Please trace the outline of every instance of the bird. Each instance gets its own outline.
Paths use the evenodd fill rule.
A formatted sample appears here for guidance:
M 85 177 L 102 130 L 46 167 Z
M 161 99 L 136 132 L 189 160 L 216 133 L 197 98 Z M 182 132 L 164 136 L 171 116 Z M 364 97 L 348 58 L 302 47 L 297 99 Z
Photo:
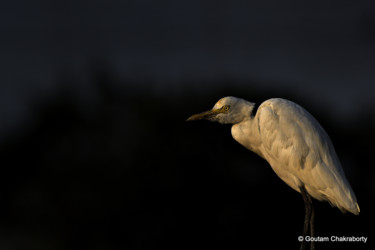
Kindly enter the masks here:
M 333 145 L 327 133 L 319 123 L 309 112 L 299 105 L 291 101 L 281 98 L 274 98 L 263 101 L 255 111 L 255 103 L 239 98 L 231 96 L 226 96 L 217 101 L 213 108 L 207 111 L 190 116 L 186 121 L 206 120 L 223 124 L 231 124 L 231 135 L 238 143 L 266 160 L 278 177 L 290 187 L 301 194 L 305 205 L 305 216 L 301 249 L 306 249 L 306 236 L 314 237 L 314 209 L 311 198 L 321 201 L 327 201 L 331 206 L 336 207 L 344 213 L 349 212 L 358 215 L 360 210 L 356 197 L 347 179 Z M 310 249 L 315 249 L 314 241 L 310 241 Z

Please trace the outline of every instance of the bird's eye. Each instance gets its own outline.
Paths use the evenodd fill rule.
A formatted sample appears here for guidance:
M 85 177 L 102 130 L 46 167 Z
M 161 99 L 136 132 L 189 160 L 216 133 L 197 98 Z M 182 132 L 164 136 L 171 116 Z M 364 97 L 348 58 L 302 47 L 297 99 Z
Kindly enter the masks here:
M 228 105 L 226 105 L 221 108 L 225 111 L 228 111 L 230 108 L 230 106 Z

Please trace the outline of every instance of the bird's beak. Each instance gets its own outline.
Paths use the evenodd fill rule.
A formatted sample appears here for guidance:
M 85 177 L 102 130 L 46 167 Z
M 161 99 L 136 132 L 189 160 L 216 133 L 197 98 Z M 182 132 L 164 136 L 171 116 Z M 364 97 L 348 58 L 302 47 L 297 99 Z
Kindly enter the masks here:
M 222 110 L 220 109 L 213 109 L 201 113 L 195 114 L 189 117 L 186 121 L 193 121 L 197 120 L 208 119 L 222 112 Z

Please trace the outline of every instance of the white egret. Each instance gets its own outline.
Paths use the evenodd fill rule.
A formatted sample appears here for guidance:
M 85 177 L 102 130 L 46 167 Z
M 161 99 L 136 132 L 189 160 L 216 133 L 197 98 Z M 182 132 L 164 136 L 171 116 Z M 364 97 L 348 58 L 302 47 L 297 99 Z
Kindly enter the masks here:
M 219 100 L 211 110 L 191 116 L 186 121 L 200 120 L 204 119 L 225 124 L 232 124 L 231 132 L 234 139 L 248 149 L 254 152 L 267 161 L 278 176 L 289 186 L 302 194 L 305 205 L 305 219 L 303 240 L 310 230 L 310 236 L 314 236 L 314 211 L 311 197 L 321 201 L 328 201 L 332 206 L 336 206 L 343 212 L 348 211 L 356 215 L 360 212 L 356 197 L 344 173 L 329 136 L 313 116 L 302 107 L 288 100 L 277 98 L 266 100 L 260 105 L 255 115 L 252 114 L 255 104 L 239 98 L 229 96 Z M 305 248 L 305 239 L 301 244 L 301 249 Z M 312 241 L 309 248 L 315 248 Z

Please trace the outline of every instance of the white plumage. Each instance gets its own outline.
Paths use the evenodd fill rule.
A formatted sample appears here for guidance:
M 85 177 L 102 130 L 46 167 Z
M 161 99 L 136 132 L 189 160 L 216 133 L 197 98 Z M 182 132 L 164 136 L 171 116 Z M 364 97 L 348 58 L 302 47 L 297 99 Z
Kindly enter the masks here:
M 310 230 L 310 237 L 314 237 L 314 210 L 311 197 L 321 201 L 327 201 L 332 205 L 337 207 L 343 212 L 348 211 L 357 215 L 360 211 L 355 195 L 344 173 L 329 136 L 313 116 L 300 106 L 290 101 L 278 98 L 270 99 L 262 103 L 254 116 L 252 114 L 255 104 L 236 97 L 224 97 L 217 102 L 211 110 L 189 117 L 187 121 L 205 119 L 226 124 L 233 124 L 231 131 L 233 138 L 242 145 L 267 160 L 276 174 L 287 184 L 296 191 L 300 192 L 305 203 L 305 218 L 301 249 L 305 249 L 306 243 L 306 236 Z M 310 249 L 314 249 L 314 241 L 310 241 Z
M 355 195 L 346 178 L 330 139 L 327 134 L 313 116 L 300 106 L 292 102 L 282 99 L 271 99 L 262 103 L 257 112 L 254 118 L 235 124 L 232 128 L 232 134 L 235 140 L 250 150 L 257 147 L 261 156 L 267 160 L 277 175 L 294 190 L 300 192 L 299 186 L 304 185 L 308 193 L 314 198 L 318 200 L 326 200 L 343 211 L 347 210 L 355 214 L 359 214 L 359 207 L 357 203 Z M 256 133 L 251 133 L 245 128 L 252 123 L 257 126 Z
M 296 191 L 301 192 L 301 187 L 304 187 L 309 195 L 318 200 L 328 202 L 342 211 L 348 211 L 354 214 L 358 214 L 360 210 L 354 193 L 344 173 L 329 136 L 313 116 L 302 107 L 288 100 L 277 98 L 267 100 L 260 105 L 254 117 L 251 114 L 256 104 L 234 97 L 224 97 L 217 102 L 212 110 L 189 117 L 188 120 L 205 119 L 227 124 L 233 124 L 231 131 L 234 139 L 248 149 L 256 153 L 267 161 L 278 176 L 287 184 Z

